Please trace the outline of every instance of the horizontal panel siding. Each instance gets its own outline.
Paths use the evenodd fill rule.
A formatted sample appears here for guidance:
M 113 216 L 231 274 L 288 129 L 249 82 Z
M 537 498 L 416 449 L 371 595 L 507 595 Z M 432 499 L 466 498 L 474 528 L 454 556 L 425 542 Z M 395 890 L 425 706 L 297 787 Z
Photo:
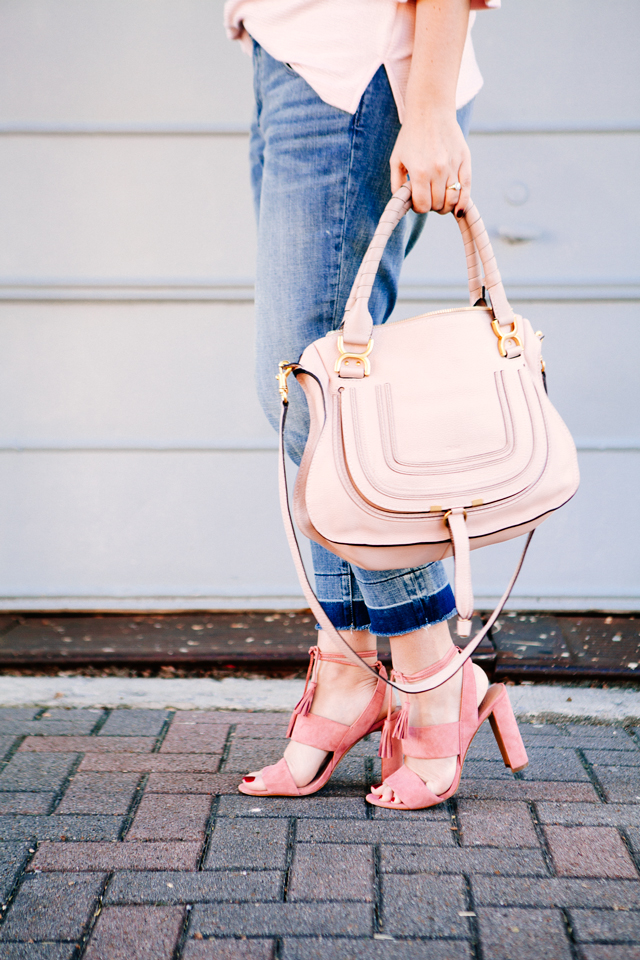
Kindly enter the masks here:
M 0 305 L 0 447 L 23 446 L 52 447 L 58 446 L 201 447 L 275 443 L 275 438 L 259 407 L 253 380 L 254 352 L 253 307 L 245 304 L 5 304 Z
M 299 594 L 277 507 L 276 452 L 241 454 L 85 453 L 0 453 L 0 482 L 3 494 L 0 510 L 0 578 L 2 596 L 79 596 L 266 595 Z
M 253 380 L 254 347 L 253 307 L 245 304 L 4 304 L 0 304 L 0 447 L 90 447 L 176 448 L 274 446 L 277 440 L 259 406 Z M 602 304 L 532 303 L 520 306 L 514 300 L 514 309 L 520 309 L 545 336 L 543 347 L 551 397 L 581 446 L 640 447 L 640 383 L 636 374 L 640 345 L 640 306 L 635 303 Z M 435 303 L 401 303 L 393 318 L 413 316 L 440 305 Z M 604 362 L 615 332 L 615 363 Z
M 251 62 L 223 36 L 220 0 L 5 0 L 0 6 L 0 210 L 0 484 L 0 608 L 138 608 L 291 606 L 300 595 L 277 507 L 275 438 L 260 411 L 252 382 L 255 234 L 248 177 L 246 133 L 252 111 Z M 575 500 L 538 530 L 513 602 L 516 606 L 640 608 L 638 377 L 638 225 L 629 212 L 639 205 L 638 184 L 629 174 L 640 161 L 640 93 L 636 78 L 640 7 L 625 0 L 511 0 L 501 12 L 479 15 L 474 36 L 486 85 L 476 104 L 473 136 L 474 196 L 488 227 L 514 304 L 544 331 L 551 397 L 578 440 L 583 481 Z M 422 312 L 465 285 L 464 260 L 455 222 L 433 216 L 407 264 L 396 318 Z M 474 555 L 476 596 L 484 603 L 502 592 L 519 545 L 513 542 Z M 619 175 L 627 177 L 621 202 Z
M 0 510 L 0 536 L 4 545 L 0 562 L 1 598 L 48 597 L 50 607 L 58 597 L 156 597 L 160 607 L 163 597 L 300 595 L 277 509 L 276 453 L 221 454 L 101 453 L 0 453 L 0 481 L 4 493 Z M 516 597 L 545 598 L 547 603 L 565 596 L 611 598 L 630 608 L 637 607 L 638 593 L 640 502 L 637 495 L 640 453 L 581 453 L 582 486 L 573 501 L 545 523 L 537 533 L 516 591 Z M 499 596 L 509 578 L 522 540 L 474 553 L 476 597 Z

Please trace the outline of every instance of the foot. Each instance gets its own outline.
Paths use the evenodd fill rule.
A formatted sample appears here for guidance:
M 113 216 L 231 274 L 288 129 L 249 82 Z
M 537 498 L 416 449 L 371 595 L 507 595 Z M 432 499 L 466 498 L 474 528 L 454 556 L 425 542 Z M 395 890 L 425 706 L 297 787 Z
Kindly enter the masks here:
M 458 671 L 451 679 L 434 690 L 412 696 L 409 718 L 410 726 L 421 727 L 456 722 L 460 720 L 460 707 L 462 688 L 462 671 Z M 457 756 L 447 758 L 427 759 L 405 757 L 404 764 L 424 781 L 430 791 L 437 796 L 444 794 L 451 786 L 455 778 L 457 766 Z M 485 697 L 489 684 L 488 678 L 482 668 L 473 663 L 478 706 Z M 397 802 L 392 788 L 383 783 L 370 791 L 386 802 Z
M 324 660 L 320 666 L 317 685 L 310 713 L 325 718 L 350 726 L 367 707 L 375 691 L 377 682 L 374 676 L 362 669 Z M 326 751 L 291 740 L 283 753 L 296 787 L 304 787 L 313 780 L 328 755 Z M 253 791 L 260 792 L 266 789 L 260 771 L 253 771 L 243 778 L 243 782 L 250 783 Z M 374 663 L 374 657 L 366 657 L 367 662 Z M 380 718 L 386 715 L 386 709 L 382 708 Z

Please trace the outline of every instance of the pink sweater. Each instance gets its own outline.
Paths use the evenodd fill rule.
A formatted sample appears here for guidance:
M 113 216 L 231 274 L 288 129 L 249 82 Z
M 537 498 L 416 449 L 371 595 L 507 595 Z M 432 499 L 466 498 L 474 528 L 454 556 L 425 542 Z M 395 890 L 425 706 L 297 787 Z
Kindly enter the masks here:
M 415 29 L 415 0 L 226 0 L 224 12 L 226 29 L 230 38 L 240 40 L 246 51 L 251 52 L 251 38 L 255 39 L 272 57 L 289 64 L 303 77 L 324 101 L 350 113 L 354 113 L 368 84 L 381 65 L 385 66 L 402 123 Z M 456 107 L 460 108 L 476 95 L 483 83 L 474 53 L 471 38 L 471 29 L 475 16 L 472 12 L 462 59 L 456 95 Z M 500 0 L 472 0 L 472 9 L 499 8 Z

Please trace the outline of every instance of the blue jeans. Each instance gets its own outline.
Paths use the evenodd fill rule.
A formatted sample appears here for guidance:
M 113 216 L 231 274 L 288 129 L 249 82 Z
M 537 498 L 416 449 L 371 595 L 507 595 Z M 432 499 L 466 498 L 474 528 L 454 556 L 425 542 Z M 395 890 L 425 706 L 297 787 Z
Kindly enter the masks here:
M 257 380 L 259 399 L 272 426 L 278 428 L 280 404 L 275 377 L 280 360 L 297 360 L 307 345 L 340 325 L 353 280 L 390 194 L 389 159 L 400 128 L 396 107 L 384 67 L 380 68 L 368 86 L 354 116 L 325 103 L 299 75 L 254 43 L 254 87 L 256 106 L 250 145 L 251 175 L 258 227 L 258 251 L 256 284 Z M 372 572 L 355 567 L 312 542 L 312 552 L 318 597 L 337 629 L 369 629 L 377 635 L 399 635 L 451 617 L 455 612 L 453 595 L 440 562 L 415 568 Z M 374 323 L 385 323 L 395 306 L 401 265 L 422 231 L 427 216 L 410 212 L 394 231 L 385 250 L 369 304 Z M 287 453 L 299 465 L 308 434 L 308 409 L 300 386 L 290 377 L 290 404 L 287 422 Z M 466 135 L 472 103 L 458 111 L 458 121 Z

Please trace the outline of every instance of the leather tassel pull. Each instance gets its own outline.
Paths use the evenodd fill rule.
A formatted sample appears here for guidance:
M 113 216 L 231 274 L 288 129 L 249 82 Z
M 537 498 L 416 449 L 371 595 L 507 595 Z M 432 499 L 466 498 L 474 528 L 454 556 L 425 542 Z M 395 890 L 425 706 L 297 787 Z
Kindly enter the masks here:
M 309 714 L 317 685 L 316 681 L 312 681 L 306 689 L 302 697 L 294 709 L 290 719 L 286 735 L 287 739 L 291 737 L 298 716 L 306 716 Z
M 406 738 L 408 732 L 409 706 L 408 701 L 405 701 L 398 717 L 393 734 L 394 739 L 401 739 Z

